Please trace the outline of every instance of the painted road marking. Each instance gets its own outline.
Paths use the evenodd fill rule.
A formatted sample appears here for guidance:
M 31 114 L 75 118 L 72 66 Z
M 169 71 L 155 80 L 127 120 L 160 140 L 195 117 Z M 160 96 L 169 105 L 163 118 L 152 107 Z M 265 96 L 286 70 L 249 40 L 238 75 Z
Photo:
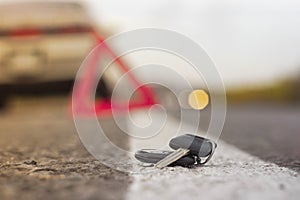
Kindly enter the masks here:
M 144 173 L 133 174 L 133 184 L 129 187 L 126 199 L 130 200 L 141 199 L 181 199 L 198 199 L 202 198 L 209 199 L 273 199 L 299 199 L 300 191 L 300 178 L 297 173 L 284 167 L 280 167 L 275 164 L 263 161 L 224 142 L 220 141 L 214 157 L 207 165 L 202 167 L 191 169 L 180 167 L 169 167 L 161 170 L 150 168 L 140 168 Z M 148 169 L 149 173 L 146 173 Z

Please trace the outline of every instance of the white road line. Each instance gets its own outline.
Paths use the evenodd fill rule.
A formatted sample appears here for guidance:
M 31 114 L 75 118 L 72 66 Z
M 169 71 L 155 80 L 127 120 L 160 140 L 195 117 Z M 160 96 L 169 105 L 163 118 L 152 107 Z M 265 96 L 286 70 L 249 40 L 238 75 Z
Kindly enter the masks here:
M 284 167 L 280 167 L 275 164 L 263 161 L 260 159 L 238 149 L 222 141 L 219 141 L 215 154 L 212 159 L 205 166 L 191 169 L 180 167 L 168 167 L 161 170 L 151 167 L 136 167 L 133 176 L 133 184 L 128 188 L 127 200 L 134 200 L 146 199 L 153 200 L 162 199 L 166 200 L 185 199 L 191 200 L 196 199 L 257 199 L 269 199 L 273 200 L 280 199 L 299 199 L 300 193 L 300 178 L 297 173 Z M 160 143 L 167 141 L 172 137 L 172 133 L 176 132 L 177 121 L 168 120 L 161 133 L 149 140 L 142 140 L 132 139 L 130 144 L 133 151 L 139 148 L 164 146 Z M 142 114 L 137 113 L 132 119 L 137 119 L 141 122 L 144 118 Z M 141 135 L 141 130 L 133 127 L 129 127 L 130 132 L 136 132 Z M 154 115 L 157 119 L 160 114 Z
M 133 182 L 128 191 L 127 200 L 143 199 L 155 200 L 160 199 L 169 200 L 180 199 L 231 199 L 229 200 L 238 199 L 299 199 L 300 191 L 300 178 L 297 173 L 286 168 L 280 167 L 275 164 L 263 161 L 224 142 L 219 141 L 217 150 L 212 160 L 205 166 L 193 169 L 189 169 L 181 167 L 167 168 L 161 170 L 150 168 L 145 168 L 143 172 L 149 171 L 149 173 L 137 174 L 133 175 Z

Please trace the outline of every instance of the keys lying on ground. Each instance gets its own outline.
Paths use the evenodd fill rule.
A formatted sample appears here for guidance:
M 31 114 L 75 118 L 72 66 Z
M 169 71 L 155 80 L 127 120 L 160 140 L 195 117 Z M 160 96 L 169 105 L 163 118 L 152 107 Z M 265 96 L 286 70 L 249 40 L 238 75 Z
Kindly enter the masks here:
M 217 145 L 216 143 L 211 140 L 198 136 L 190 134 L 186 134 L 174 138 L 170 141 L 169 146 L 174 149 L 176 149 L 176 151 L 171 154 L 160 161 L 156 164 L 156 167 L 161 168 L 165 167 L 179 159 L 183 156 L 189 154 L 195 157 L 196 161 L 195 165 L 202 165 L 209 161 L 211 158 Z M 203 162 L 201 158 L 205 158 Z
M 151 150 L 147 149 L 138 151 L 135 156 L 139 161 L 149 163 L 154 163 L 157 168 L 162 168 L 168 166 L 177 166 L 175 165 L 184 166 L 189 166 L 202 165 L 209 161 L 213 154 L 217 145 L 216 143 L 211 140 L 198 136 L 189 134 L 185 134 L 174 138 L 169 142 L 169 146 L 177 151 L 171 152 L 173 151 L 163 151 L 151 149 Z
M 140 150 L 135 153 L 135 157 L 140 161 L 145 163 L 149 163 L 156 164 L 161 160 L 163 159 L 172 153 L 173 151 L 162 150 L 150 149 L 144 149 Z M 170 166 L 190 166 L 194 164 L 195 162 L 195 157 L 191 155 L 186 155 L 174 162 L 175 163 L 170 164 Z
M 158 162 L 157 162 L 155 166 L 158 168 L 162 168 L 167 166 L 175 162 L 184 156 L 188 154 L 189 154 L 190 150 L 186 149 L 178 148 L 178 149 L 167 156 Z

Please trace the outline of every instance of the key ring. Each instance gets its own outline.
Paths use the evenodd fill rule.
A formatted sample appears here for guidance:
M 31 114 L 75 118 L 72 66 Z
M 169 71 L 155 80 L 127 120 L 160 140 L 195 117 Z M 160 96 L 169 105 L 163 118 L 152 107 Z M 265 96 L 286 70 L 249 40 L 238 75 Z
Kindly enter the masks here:
M 202 162 L 201 163 L 201 158 L 198 158 L 197 161 L 196 165 L 200 166 L 206 164 L 212 157 L 215 151 L 217 145 L 216 144 L 216 143 L 210 140 L 207 140 L 211 143 L 212 147 L 212 150 L 209 156 L 207 156 L 205 160 Z M 199 160 L 199 164 L 198 162 Z

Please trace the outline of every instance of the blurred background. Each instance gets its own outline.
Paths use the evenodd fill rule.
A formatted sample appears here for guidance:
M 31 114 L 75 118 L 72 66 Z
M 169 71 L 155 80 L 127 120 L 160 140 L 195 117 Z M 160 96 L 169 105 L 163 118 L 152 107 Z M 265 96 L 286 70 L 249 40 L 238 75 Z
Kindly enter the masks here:
M 30 198 L 33 193 L 27 194 L 28 190 L 35 188 L 37 184 L 35 178 L 39 180 L 50 179 L 54 182 L 63 175 L 69 186 L 63 190 L 51 182 L 43 182 L 37 192 L 40 196 L 54 189 L 49 198 L 61 197 L 66 192 L 76 198 L 80 198 L 79 194 L 88 191 L 104 193 L 124 192 L 128 184 L 128 178 L 115 173 L 100 165 L 93 165 L 93 159 L 83 148 L 77 136 L 70 110 L 70 96 L 75 76 L 84 59 L 100 40 L 121 32 L 147 27 L 161 28 L 176 31 L 190 38 L 203 47 L 215 64 L 225 84 L 228 104 L 227 116 L 221 139 L 260 158 L 300 172 L 300 120 L 300 1 L 296 0 L 175 0 L 112 0 L 52 1 L 0 0 L 0 180 L 7 184 L 0 184 L 0 197 L 15 199 L 24 194 Z M 145 52 L 148 57 L 141 54 L 129 55 L 128 66 L 134 67 L 145 62 L 166 60 L 173 69 L 183 74 L 193 84 L 193 88 L 202 90 L 191 102 L 201 101 L 206 108 L 200 112 L 204 117 L 199 124 L 207 128 L 210 118 L 209 96 L 214 91 L 207 91 L 204 80 L 185 70 L 184 64 L 177 58 L 165 56 L 160 52 Z M 199 112 L 198 106 L 182 105 L 166 88 L 154 87 L 156 95 L 177 120 L 180 113 L 178 108 L 188 109 L 192 112 Z M 109 99 L 113 86 L 121 75 L 118 65 L 113 65 L 99 82 L 97 91 L 100 99 Z M 104 181 L 98 184 L 103 185 L 107 180 L 111 181 L 112 189 L 99 187 L 95 182 L 88 182 L 96 176 L 105 176 Z M 136 76 L 141 81 L 149 79 L 148 72 Z M 109 119 L 98 120 L 109 125 L 108 130 L 112 132 Z M 184 102 L 189 102 L 189 92 L 184 91 Z M 54 170 L 33 170 L 32 165 L 46 169 Z M 73 181 L 74 177 L 85 184 L 80 185 Z M 181 84 L 168 77 L 171 84 Z M 72 165 L 71 169 L 65 169 L 66 165 Z M 89 169 L 85 164 L 96 167 Z M 112 176 L 124 178 L 109 179 Z M 167 77 L 157 76 L 158 80 Z M 27 178 L 28 173 L 33 176 Z
M 81 62 L 95 42 L 83 28 L 95 28 L 105 37 L 118 33 L 138 28 L 149 27 L 163 28 L 177 31 L 189 37 L 202 46 L 215 63 L 223 79 L 228 92 L 228 102 L 255 101 L 299 102 L 299 91 L 298 87 L 300 74 L 300 60 L 299 56 L 300 40 L 298 36 L 300 31 L 300 4 L 297 0 L 255 1 L 217 0 L 209 1 L 201 0 L 185 2 L 178 0 L 170 2 L 166 0 L 160 1 L 143 1 L 131 0 L 127 1 L 105 0 L 97 1 L 90 0 L 78 1 L 83 7 L 77 7 L 57 5 L 45 6 L 41 9 L 35 9 L 32 1 L 9 1 L 1 0 L 1 29 L 1 64 L 4 68 L 10 62 L 14 62 L 14 69 L 7 70 L 1 69 L 0 83 L 7 83 L 7 74 L 13 74 L 21 79 L 39 74 L 39 78 L 46 82 L 72 80 Z M 26 28 L 40 29 L 48 28 L 48 33 L 44 33 L 44 39 L 39 39 L 39 43 L 33 47 L 27 44 L 21 45 L 15 41 L 6 44 L 2 40 L 9 40 L 8 31 L 26 31 Z M 50 31 L 71 31 L 62 29 L 74 28 L 75 25 L 78 29 L 77 33 L 67 38 L 65 34 L 49 36 Z M 43 62 L 47 59 L 47 75 L 41 74 L 41 70 L 37 63 Z M 25 62 L 25 59 L 29 66 L 19 66 L 18 62 Z M 191 77 L 189 81 L 199 84 L 197 78 Z M 74 1 L 55 1 L 60 3 L 65 2 L 74 3 Z M 21 57 L 17 52 L 25 52 Z M 23 8 L 17 4 L 28 5 Z M 45 3 L 54 1 L 41 1 Z M 32 42 L 36 39 L 29 38 Z M 52 67 L 56 65 L 64 67 Z M 172 67 L 176 68 L 176 64 Z
M 248 0 L 244 1 L 232 0 L 215 0 L 211 1 L 197 0 L 185 2 L 178 0 L 170 2 L 166 0 L 162 1 L 127 1 L 119 2 L 111 1 L 92 1 L 87 3 L 94 6 L 90 11 L 102 25 L 118 32 L 144 27 L 158 27 L 177 31 L 191 38 L 203 47 L 216 64 L 227 88 L 229 102 L 262 100 L 284 102 L 299 102 L 299 91 L 298 86 L 300 77 L 300 60 L 299 56 L 300 40 L 298 36 L 300 32 L 300 3 L 296 0 L 281 0 L 271 1 Z

